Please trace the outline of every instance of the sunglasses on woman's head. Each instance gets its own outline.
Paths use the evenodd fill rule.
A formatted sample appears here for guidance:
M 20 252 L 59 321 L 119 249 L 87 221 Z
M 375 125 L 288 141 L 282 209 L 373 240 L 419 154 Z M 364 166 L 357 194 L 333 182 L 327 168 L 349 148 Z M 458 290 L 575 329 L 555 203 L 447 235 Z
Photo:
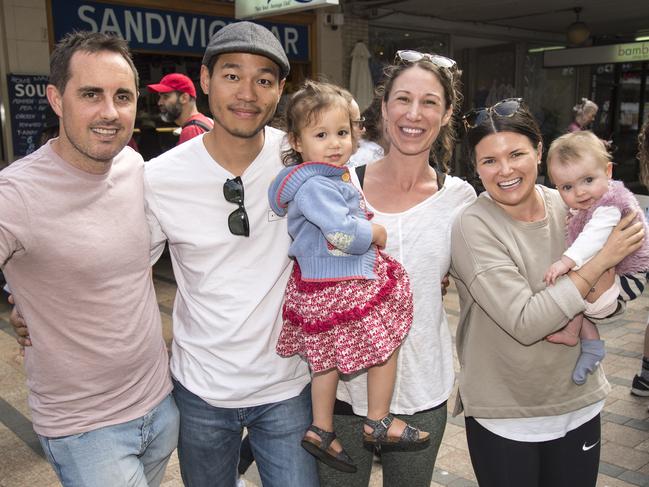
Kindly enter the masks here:
M 447 57 L 435 54 L 423 53 L 412 50 L 398 50 L 395 55 L 394 64 L 415 63 L 423 59 L 430 62 L 434 65 L 454 71 L 457 69 L 457 62 Z
M 230 203 L 238 204 L 238 208 L 231 213 L 228 218 L 228 226 L 230 231 L 233 235 L 244 236 L 248 237 L 250 230 L 248 216 L 244 206 L 244 189 L 242 181 L 240 177 L 236 177 L 232 179 L 227 179 L 223 186 L 223 193 L 226 200 Z
M 485 107 L 471 110 L 462 116 L 462 120 L 467 131 L 480 125 L 486 120 L 494 115 L 494 114 L 500 117 L 511 117 L 520 109 L 523 103 L 523 98 L 509 98 L 498 102 L 490 107 Z

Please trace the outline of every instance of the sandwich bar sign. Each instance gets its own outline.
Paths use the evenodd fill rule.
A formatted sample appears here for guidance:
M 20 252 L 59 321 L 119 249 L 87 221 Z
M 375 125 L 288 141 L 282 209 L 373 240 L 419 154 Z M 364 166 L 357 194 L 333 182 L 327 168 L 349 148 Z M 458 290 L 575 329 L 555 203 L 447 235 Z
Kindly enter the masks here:
M 335 5 L 339 5 L 339 0 L 235 0 L 235 17 L 238 19 L 252 19 L 266 16 L 286 14 L 286 13 Z
M 60 40 L 66 33 L 78 30 L 97 32 L 113 33 L 128 41 L 131 49 L 151 52 L 193 54 L 202 56 L 212 34 L 228 24 L 237 21 L 232 18 L 127 5 L 77 0 L 51 0 L 53 30 L 56 41 Z M 309 51 L 309 25 L 259 22 L 270 30 L 281 42 L 290 61 L 308 62 L 310 58 Z

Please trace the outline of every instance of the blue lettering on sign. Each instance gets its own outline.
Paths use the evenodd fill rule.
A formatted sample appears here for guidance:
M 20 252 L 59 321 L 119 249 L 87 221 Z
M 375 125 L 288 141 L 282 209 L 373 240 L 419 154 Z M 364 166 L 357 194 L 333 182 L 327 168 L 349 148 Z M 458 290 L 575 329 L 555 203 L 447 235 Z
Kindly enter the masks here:
M 204 15 L 122 5 L 74 0 L 51 0 L 55 40 L 60 40 L 66 33 L 78 30 L 113 33 L 128 41 L 131 49 L 159 52 L 170 52 L 203 54 L 211 35 L 224 26 L 237 20 L 232 18 Z M 309 29 L 307 25 L 258 22 L 268 28 L 280 40 L 290 61 L 309 61 Z

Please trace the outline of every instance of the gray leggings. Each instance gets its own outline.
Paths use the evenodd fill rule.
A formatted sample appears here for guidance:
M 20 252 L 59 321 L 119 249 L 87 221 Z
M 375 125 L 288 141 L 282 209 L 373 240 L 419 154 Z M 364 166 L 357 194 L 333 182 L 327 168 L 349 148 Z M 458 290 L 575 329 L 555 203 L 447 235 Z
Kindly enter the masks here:
M 388 487 L 430 487 L 436 458 L 446 426 L 447 412 L 446 402 L 436 408 L 416 413 L 412 415 L 395 415 L 403 420 L 416 427 L 430 433 L 431 439 L 429 446 L 423 450 L 410 452 L 404 451 L 382 451 L 381 458 L 383 473 L 383 486 Z M 323 462 L 318 462 L 319 474 L 321 487 L 368 487 L 373 459 L 373 452 L 364 446 L 362 441 L 363 417 L 352 415 L 334 415 L 335 432 L 348 454 L 352 457 L 358 468 L 356 474 L 351 474 L 338 471 L 327 466 Z

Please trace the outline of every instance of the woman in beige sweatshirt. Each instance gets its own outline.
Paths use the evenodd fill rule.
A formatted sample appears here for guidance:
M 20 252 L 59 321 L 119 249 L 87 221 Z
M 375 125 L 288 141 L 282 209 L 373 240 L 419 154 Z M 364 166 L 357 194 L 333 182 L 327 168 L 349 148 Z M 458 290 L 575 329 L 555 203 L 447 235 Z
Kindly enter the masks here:
M 634 215 L 621 220 L 601 252 L 576 272 L 572 271 L 547 288 L 543 281 L 545 270 L 564 252 L 566 208 L 557 192 L 535 184 L 542 151 L 542 138 L 537 124 L 520 99 L 508 99 L 488 108 L 469 112 L 464 118 L 470 155 L 486 191 L 457 218 L 452 233 L 452 274 L 455 278 L 460 298 L 461 313 L 456 342 L 461 366 L 457 412 L 464 408 L 469 451 L 480 487 L 595 487 L 599 460 L 600 434 L 600 412 L 610 387 L 600 366 L 583 385 L 576 385 L 570 378 L 580 349 L 544 341 L 547 335 L 558 330 L 584 309 L 583 298 L 594 300 L 613 280 L 610 268 L 639 247 L 643 237 L 641 224 L 628 226 Z

